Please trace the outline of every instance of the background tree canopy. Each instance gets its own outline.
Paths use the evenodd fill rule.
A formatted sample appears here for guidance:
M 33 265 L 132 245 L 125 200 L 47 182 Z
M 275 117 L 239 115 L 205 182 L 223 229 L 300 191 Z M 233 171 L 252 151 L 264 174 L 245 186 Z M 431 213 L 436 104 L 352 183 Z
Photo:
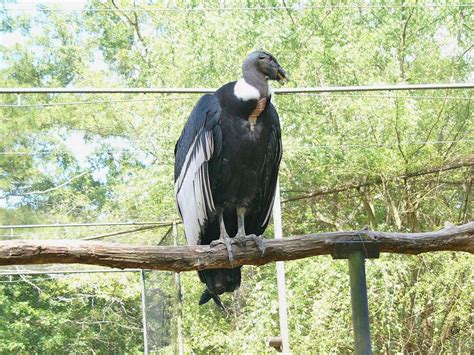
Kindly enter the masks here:
M 175 5 L 164 2 L 111 1 L 79 1 L 71 12 L 58 2 L 47 5 L 7 2 L 0 3 L 0 87 L 216 87 L 240 77 L 241 61 L 251 50 L 262 48 L 273 53 L 291 77 L 290 87 L 403 83 L 473 82 L 472 28 L 474 7 L 467 0 L 454 3 L 398 1 L 369 5 L 365 2 L 331 5 L 314 1 L 281 1 L 225 3 L 218 1 Z M 284 235 L 368 227 L 391 231 L 425 231 L 440 228 L 447 221 L 458 224 L 472 220 L 473 143 L 472 90 L 435 90 L 431 91 L 344 94 L 280 95 L 275 99 L 283 124 L 284 155 L 280 174 Z M 57 223 L 177 219 L 172 182 L 174 144 L 199 95 L 116 95 L 26 94 L 0 96 L 0 215 L 1 224 Z M 0 352 L 138 352 L 142 350 L 139 278 L 128 275 L 91 275 L 70 277 L 0 278 Z M 472 259 L 462 253 L 438 253 L 422 256 L 387 256 L 368 262 L 369 299 L 374 348 L 377 353 L 472 352 Z M 279 333 L 274 265 L 257 268 L 246 266 L 242 289 L 224 300 L 230 311 L 225 317 L 212 305 L 198 307 L 197 300 L 202 288 L 194 273 L 183 274 L 184 337 L 186 352 L 269 352 L 263 340 Z M 287 263 L 287 278 L 291 348 L 295 352 L 351 352 L 352 340 L 346 262 L 319 257 Z M 175 302 L 172 275 L 159 273 L 148 278 L 155 287 L 150 312 L 160 309 L 161 335 L 153 344 L 157 352 L 171 352 L 175 333 L 173 318 Z M 77 238 L 115 231 L 115 228 L 65 230 L 23 230 L 18 238 Z M 120 242 L 148 244 L 172 243 L 161 229 L 111 238 Z

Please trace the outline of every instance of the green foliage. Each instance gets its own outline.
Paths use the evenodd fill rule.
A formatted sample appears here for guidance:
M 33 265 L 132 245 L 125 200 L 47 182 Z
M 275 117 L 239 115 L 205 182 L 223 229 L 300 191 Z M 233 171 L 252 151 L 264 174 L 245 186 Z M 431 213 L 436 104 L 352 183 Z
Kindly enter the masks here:
M 34 353 L 41 352 L 52 353 L 89 352 L 93 348 L 95 353 L 136 353 L 142 350 L 141 340 L 142 336 L 140 300 L 140 294 L 136 287 L 130 286 L 131 276 L 108 277 L 105 283 L 91 283 L 92 279 L 101 280 L 102 276 L 82 276 L 53 279 L 46 277 L 15 277 L 9 282 L 4 279 L 0 285 L 0 316 L 2 320 L 0 327 L 0 337 L 5 340 L 0 344 L 0 353 Z
M 243 57 L 254 49 L 263 48 L 275 54 L 292 79 L 290 87 L 472 81 L 472 6 L 423 6 L 410 2 L 389 2 L 381 6 L 324 6 L 319 2 L 288 3 L 269 1 L 254 6 L 278 9 L 243 10 L 253 2 L 235 4 L 234 10 L 221 10 L 221 1 L 206 2 L 207 12 L 196 1 L 163 11 L 122 11 L 135 5 L 128 1 L 93 1 L 88 1 L 83 12 L 41 11 L 26 14 L 0 9 L 1 35 L 23 34 L 20 44 L 0 45 L 0 86 L 151 87 L 215 87 L 238 78 Z M 447 221 L 457 224 L 472 220 L 472 165 L 445 170 L 441 168 L 472 160 L 473 125 L 470 90 L 276 96 L 276 104 L 283 123 L 284 156 L 281 169 L 284 233 L 290 235 L 367 226 L 388 231 L 425 231 L 440 228 Z M 0 218 L 2 224 L 136 220 L 177 220 L 173 189 L 173 147 L 198 95 L 36 95 L 1 95 L 0 100 Z M 74 278 L 18 280 L 2 278 L 0 286 L 0 352 L 61 352 L 136 353 L 142 351 L 139 280 L 132 278 L 93 275 L 81 282 Z M 381 353 L 466 353 L 472 350 L 472 321 L 470 317 L 472 261 L 461 253 L 436 253 L 420 257 L 388 256 L 367 263 L 374 350 Z M 243 286 L 237 293 L 223 297 L 229 314 L 221 314 L 212 303 L 199 308 L 197 301 L 203 289 L 194 273 L 182 274 L 184 339 L 186 352 L 272 352 L 264 345 L 267 337 L 278 335 L 278 310 L 274 265 L 244 268 Z M 346 263 L 322 257 L 286 263 L 291 345 L 294 353 L 321 352 L 349 353 L 353 349 Z M 155 272 L 146 279 L 149 285 L 150 338 L 153 352 L 170 353 L 176 352 L 176 306 L 173 276 Z M 162 230 L 112 237 L 112 241 L 156 245 L 167 232 Z M 111 229 L 40 232 L 42 238 L 74 238 L 116 231 Z M 37 231 L 27 230 L 20 235 L 24 238 L 40 237 Z M 167 4 L 146 5 L 157 10 Z

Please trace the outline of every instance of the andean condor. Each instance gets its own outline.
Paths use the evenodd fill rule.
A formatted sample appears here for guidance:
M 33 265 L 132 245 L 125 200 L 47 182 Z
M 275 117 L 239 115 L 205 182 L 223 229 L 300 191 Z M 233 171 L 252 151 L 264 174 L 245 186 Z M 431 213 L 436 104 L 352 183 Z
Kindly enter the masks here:
M 245 60 L 242 67 L 243 76 L 240 80 L 226 84 L 212 94 L 204 95 L 195 105 L 175 147 L 175 168 L 174 175 L 177 203 L 183 222 L 187 240 L 189 245 L 208 245 L 215 241 L 226 244 L 230 261 L 233 261 L 231 237 L 241 239 L 248 235 L 260 236 L 267 227 L 271 213 L 282 152 L 279 117 L 272 103 L 268 80 L 276 80 L 281 83 L 288 79 L 285 71 L 270 52 L 257 51 L 250 54 Z M 204 304 L 212 298 L 218 305 L 222 306 L 218 295 L 233 291 L 241 285 L 241 267 L 228 269 L 213 269 L 198 271 L 199 279 L 207 285 L 199 303 Z M 263 248 L 262 240 L 256 239 L 260 247 Z

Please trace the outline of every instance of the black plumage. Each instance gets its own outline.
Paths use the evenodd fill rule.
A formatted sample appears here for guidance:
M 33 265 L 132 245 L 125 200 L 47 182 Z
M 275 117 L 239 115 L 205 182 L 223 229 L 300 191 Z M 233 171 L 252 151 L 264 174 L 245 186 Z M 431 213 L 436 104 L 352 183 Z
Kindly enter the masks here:
M 195 106 L 175 147 L 175 189 L 179 210 L 182 217 L 188 242 L 190 245 L 201 244 L 206 245 L 218 239 L 225 243 L 229 252 L 229 260 L 233 260 L 229 236 L 242 238 L 246 235 L 261 235 L 269 223 L 282 151 L 279 117 L 272 103 L 268 88 L 268 80 L 286 80 L 286 73 L 270 53 L 259 51 L 251 54 L 243 64 L 243 79 L 224 85 L 213 94 L 204 95 Z M 241 285 L 241 266 L 231 269 L 215 269 L 199 271 L 200 280 L 206 284 L 206 289 L 201 298 L 200 303 L 205 303 L 212 298 L 220 305 L 219 294 L 233 291 Z

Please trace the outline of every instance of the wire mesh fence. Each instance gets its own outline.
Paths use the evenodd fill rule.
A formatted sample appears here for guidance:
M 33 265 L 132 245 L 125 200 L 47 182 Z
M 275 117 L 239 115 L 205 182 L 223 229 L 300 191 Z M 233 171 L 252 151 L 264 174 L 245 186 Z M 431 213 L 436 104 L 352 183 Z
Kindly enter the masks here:
M 57 304 L 79 309 L 80 316 L 71 314 L 64 317 L 73 331 L 80 328 L 80 332 L 96 332 L 101 343 L 110 345 L 113 341 L 119 343 L 120 335 L 108 333 L 107 324 L 117 321 L 119 316 L 127 320 L 121 337 L 128 340 L 140 338 L 141 349 L 149 353 L 182 353 L 185 341 L 181 328 L 182 296 L 187 290 L 182 291 L 178 276 L 172 273 L 136 270 L 113 270 L 91 266 L 63 265 L 0 267 L 0 283 L 3 287 L 22 288 L 25 293 L 50 295 Z M 299 128 L 290 121 L 285 122 L 284 135 L 293 139 L 285 147 L 284 170 L 306 174 L 304 166 L 296 159 L 304 154 L 315 159 L 324 154 L 327 167 L 321 165 L 319 169 L 328 169 L 334 172 L 334 161 L 326 157 L 337 157 L 342 153 L 348 155 L 351 150 L 382 150 L 392 152 L 398 149 L 415 149 L 419 146 L 431 150 L 450 146 L 466 147 L 473 142 L 468 130 L 455 135 L 455 139 L 423 139 L 413 134 L 405 140 L 394 139 L 378 142 L 371 135 L 370 119 L 384 114 L 388 99 L 394 105 L 396 100 L 406 100 L 406 106 L 412 105 L 411 101 L 422 102 L 429 100 L 441 101 L 448 100 L 468 104 L 471 100 L 470 91 L 474 86 L 463 84 L 459 94 L 429 96 L 401 95 L 360 96 L 331 94 L 327 97 L 312 93 L 298 94 L 315 101 L 307 108 L 308 117 L 316 117 L 322 103 L 327 105 L 322 113 L 340 109 L 342 102 L 353 100 L 366 100 L 363 104 L 375 100 L 373 104 L 366 104 L 367 111 L 359 118 L 344 116 L 342 122 L 360 122 L 368 128 L 362 139 L 360 133 L 350 137 L 343 131 L 337 140 L 331 139 L 331 132 L 314 140 L 310 133 L 302 134 Z M 173 244 L 172 221 L 99 224 L 57 225 L 52 231 L 51 226 L 7 225 L 0 226 L 0 240 L 19 239 L 69 239 L 102 240 L 153 245 Z M 176 111 L 167 109 L 166 105 L 173 102 L 174 98 L 157 107 L 153 99 L 139 102 L 152 107 L 141 107 L 162 116 L 151 120 L 155 123 L 166 123 L 167 129 L 176 131 Z M 80 101 L 43 103 L 35 97 L 32 103 L 6 104 L 0 108 L 4 110 L 23 109 L 34 109 L 45 110 L 54 109 L 54 105 L 83 106 Z M 279 96 L 280 104 L 279 110 L 285 115 L 305 113 L 305 106 L 298 105 L 291 96 Z M 172 157 L 166 149 L 173 144 L 168 137 L 161 137 L 160 130 L 154 130 L 162 140 L 162 149 L 155 147 L 155 153 L 163 154 L 161 163 L 172 167 Z M 296 188 L 284 193 L 286 198 L 294 193 L 311 193 L 307 187 L 294 183 Z M 134 103 L 133 99 L 127 100 L 111 100 L 103 103 L 109 105 Z M 42 154 L 42 152 L 0 152 L 5 155 Z M 183 108 L 179 119 L 183 120 L 194 102 Z M 57 183 L 57 187 L 66 187 L 69 179 Z M 109 305 L 105 304 L 105 295 L 115 300 Z M 67 288 L 65 281 L 69 284 L 74 280 L 75 288 Z M 57 284 L 64 288 L 64 293 L 57 292 Z M 97 317 L 92 319 L 85 319 L 85 314 Z M 166 179 L 171 180 L 171 173 L 167 172 Z M 185 242 L 181 231 L 180 244 Z M 19 316 L 17 321 L 28 322 Z M 102 102 L 94 101 L 89 104 L 102 104 Z M 347 165 L 341 165 L 341 169 L 347 170 Z M 25 191 L 25 195 L 31 196 L 31 191 Z M 352 171 L 345 171 L 347 175 L 353 175 Z M 293 210 L 289 209 L 285 213 L 292 214 Z M 295 218 L 300 218 L 300 214 L 294 213 Z M 298 182 L 299 176 L 292 176 Z M 462 191 L 462 184 L 456 188 Z M 116 106 L 112 110 L 121 111 Z
M 97 334 L 97 340 L 103 344 L 109 344 L 111 352 L 115 347 L 110 343 L 120 343 L 117 336 L 108 325 L 118 321 L 123 321 L 123 331 L 120 335 L 121 339 L 135 340 L 142 337 L 140 351 L 152 354 L 170 354 L 183 353 L 181 301 L 182 302 L 180 276 L 170 272 L 155 271 L 138 269 L 112 269 L 98 266 L 49 264 L 47 265 L 28 265 L 0 266 L 0 286 L 3 290 L 10 289 L 13 295 L 30 295 L 21 301 L 27 303 L 29 308 L 37 313 L 43 312 L 46 305 L 57 304 L 59 309 L 57 316 L 47 322 L 67 322 L 69 327 L 57 331 L 64 336 L 66 332 L 77 332 L 79 337 L 91 332 Z M 0 240 L 25 239 L 44 239 L 59 238 L 57 233 L 42 235 L 34 231 L 47 229 L 76 230 L 79 234 L 73 239 L 85 239 L 81 233 L 90 233 L 98 228 L 102 229 L 141 225 L 152 226 L 156 228 L 165 227 L 166 232 L 158 234 L 156 232 L 148 236 L 158 245 L 178 243 L 178 228 L 173 226 L 173 222 L 121 222 L 116 223 L 105 223 L 49 225 L 10 225 L 3 228 L 13 231 L 25 230 L 29 233 L 19 235 L 15 233 L 1 237 Z M 27 324 L 32 315 L 28 312 L 23 316 L 12 318 L 6 316 L 4 320 L 6 326 L 15 328 L 21 324 Z M 111 233 L 103 237 L 110 241 L 119 241 Z M 39 331 L 44 326 L 39 319 L 35 331 Z M 47 301 L 41 303 L 36 302 L 38 295 Z M 87 344 L 91 348 L 97 348 L 97 345 Z M 108 299 L 112 300 L 110 304 L 105 304 Z M 66 231 L 70 240 L 72 234 Z M 66 307 L 72 312 L 66 312 Z

